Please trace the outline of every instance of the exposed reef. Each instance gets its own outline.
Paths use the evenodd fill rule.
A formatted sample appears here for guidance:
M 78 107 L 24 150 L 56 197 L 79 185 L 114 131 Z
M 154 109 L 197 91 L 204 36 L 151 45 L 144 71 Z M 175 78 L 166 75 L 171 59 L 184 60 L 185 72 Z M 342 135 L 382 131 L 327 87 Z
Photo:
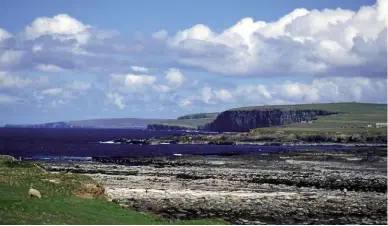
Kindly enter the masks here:
M 129 158 L 122 164 L 114 164 L 117 160 L 102 157 L 94 160 L 99 162 L 75 163 L 45 163 L 44 168 L 51 171 L 66 171 L 87 174 L 104 184 L 108 196 L 115 202 L 136 210 L 153 212 L 170 219 L 222 218 L 234 224 L 387 224 L 387 218 L 387 154 L 386 150 L 369 150 L 323 151 L 315 150 L 278 153 L 266 153 L 259 155 L 227 156 L 196 156 L 186 155 L 171 157 L 139 158 Z

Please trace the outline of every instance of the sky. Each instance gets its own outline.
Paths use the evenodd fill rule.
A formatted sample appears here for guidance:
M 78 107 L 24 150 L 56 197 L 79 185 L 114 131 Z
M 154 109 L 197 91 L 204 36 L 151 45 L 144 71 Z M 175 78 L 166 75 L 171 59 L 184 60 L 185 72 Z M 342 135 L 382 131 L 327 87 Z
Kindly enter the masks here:
M 216 112 L 236 107 L 258 105 L 346 102 L 352 101 L 382 103 L 387 103 L 387 42 L 388 0 L 330 0 L 322 1 L 300 0 L 214 0 L 210 1 L 146 0 L 139 1 L 131 0 L 86 0 L 80 1 L 38 0 L 34 1 L 14 0 L 1 0 L 0 5 L 0 125 L 11 123 L 20 124 L 103 118 L 137 117 L 142 118 L 175 118 L 182 115 L 203 112 Z

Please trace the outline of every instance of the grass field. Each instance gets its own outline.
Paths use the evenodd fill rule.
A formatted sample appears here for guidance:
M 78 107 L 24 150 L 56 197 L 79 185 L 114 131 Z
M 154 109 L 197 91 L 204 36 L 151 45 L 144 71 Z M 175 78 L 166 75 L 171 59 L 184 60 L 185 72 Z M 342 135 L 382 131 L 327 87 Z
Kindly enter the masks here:
M 97 183 L 87 176 L 83 175 L 62 173 L 56 174 L 45 172 L 31 163 L 10 162 L 11 157 L 0 156 L 0 224 L 135 224 L 139 225 L 150 224 L 228 224 L 224 220 L 210 219 L 169 222 L 153 214 L 137 212 L 128 209 L 122 208 L 117 204 L 107 201 L 102 193 L 90 193 L 85 187 L 86 184 L 98 185 Z M 41 192 L 43 198 L 39 199 L 28 197 L 28 190 L 31 183 L 33 183 L 33 187 Z M 54 183 L 47 180 L 56 181 Z
M 228 111 L 245 110 L 270 109 L 296 110 L 315 109 L 331 111 L 345 112 L 360 113 L 367 113 L 369 112 L 380 113 L 385 110 L 386 113 L 387 108 L 386 104 L 363 103 L 349 102 L 342 103 L 325 103 L 307 104 L 285 105 L 273 105 L 257 106 L 253 106 L 238 108 L 233 108 Z

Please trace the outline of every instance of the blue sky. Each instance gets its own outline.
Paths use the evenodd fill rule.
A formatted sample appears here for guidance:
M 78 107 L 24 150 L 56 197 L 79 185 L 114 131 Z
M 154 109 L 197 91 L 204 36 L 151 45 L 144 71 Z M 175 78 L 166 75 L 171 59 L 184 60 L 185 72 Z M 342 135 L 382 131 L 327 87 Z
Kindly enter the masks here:
M 233 107 L 252 105 L 348 101 L 386 103 L 386 94 L 387 58 L 387 0 L 372 1 L 368 0 L 321 1 L 299 0 L 191 1 L 168 0 L 164 1 L 130 1 L 126 0 L 106 1 L 101 0 L 65 1 L 42 0 L 34 1 L 3 0 L 0 5 L 0 124 L 13 123 L 38 123 L 55 121 L 96 118 L 135 117 L 152 118 L 174 118 L 187 113 L 220 111 Z
M 330 0 L 322 1 L 300 0 L 288 1 L 290 0 L 244 0 L 244 2 L 236 0 L 214 0 L 208 1 L 204 0 L 192 1 L 170 0 L 159 1 L 151 0 L 116 0 L 113 2 L 105 0 L 84 0 L 80 1 L 74 0 L 65 1 L 53 0 L 38 0 L 34 1 L 16 0 L 3 0 L 0 12 L 0 21 L 2 21 L 2 28 L 12 32 L 18 32 L 36 18 L 44 16 L 51 17 L 62 13 L 66 13 L 83 22 L 89 24 L 93 24 L 106 29 L 115 29 L 130 35 L 136 32 L 142 32 L 150 34 L 160 29 L 165 29 L 171 32 L 175 32 L 192 26 L 201 23 L 205 24 L 216 31 L 220 31 L 234 24 L 242 18 L 247 17 L 251 17 L 255 20 L 274 21 L 297 8 L 316 9 L 322 10 L 326 8 L 333 9 L 340 8 L 349 9 L 355 11 L 364 5 L 372 5 L 376 2 L 372 0 Z M 18 15 L 17 19 L 11 19 L 14 15 Z

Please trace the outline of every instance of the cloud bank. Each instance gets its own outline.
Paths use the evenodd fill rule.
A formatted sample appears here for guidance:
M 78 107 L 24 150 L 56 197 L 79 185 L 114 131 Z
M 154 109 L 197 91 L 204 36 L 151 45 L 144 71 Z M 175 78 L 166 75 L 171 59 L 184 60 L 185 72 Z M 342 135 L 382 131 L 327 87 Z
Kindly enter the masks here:
M 251 105 L 354 101 L 387 103 L 387 44 L 388 0 L 378 0 L 374 5 L 361 7 L 356 11 L 341 9 L 310 10 L 298 8 L 274 21 L 256 21 L 251 18 L 244 18 L 218 33 L 203 23 L 183 29 L 174 34 L 162 29 L 148 36 L 137 34 L 130 37 L 122 35 L 119 31 L 101 29 L 94 25 L 87 24 L 67 14 L 36 18 L 21 31 L 14 34 L 0 27 L 0 105 L 4 110 L 20 112 L 27 106 L 36 110 L 36 114 L 54 109 L 64 109 L 70 106 L 79 109 L 86 107 L 92 112 L 107 112 L 108 116 L 138 114 L 143 111 L 150 116 L 171 117 L 171 111 L 180 114 L 208 111 L 218 111 L 237 106 Z
M 178 61 L 182 64 L 197 67 L 214 72 L 234 76 L 258 76 L 299 74 L 312 75 L 331 75 L 338 72 L 342 75 L 353 76 L 385 76 L 387 69 L 386 61 L 387 49 L 387 19 L 388 5 L 386 0 L 378 0 L 375 5 L 361 7 L 358 12 L 342 9 L 308 10 L 303 8 L 299 8 L 273 22 L 255 21 L 251 18 L 244 18 L 234 25 L 220 33 L 215 32 L 205 25 L 199 24 L 179 32 L 175 35 L 168 38 L 168 45 L 179 53 Z

